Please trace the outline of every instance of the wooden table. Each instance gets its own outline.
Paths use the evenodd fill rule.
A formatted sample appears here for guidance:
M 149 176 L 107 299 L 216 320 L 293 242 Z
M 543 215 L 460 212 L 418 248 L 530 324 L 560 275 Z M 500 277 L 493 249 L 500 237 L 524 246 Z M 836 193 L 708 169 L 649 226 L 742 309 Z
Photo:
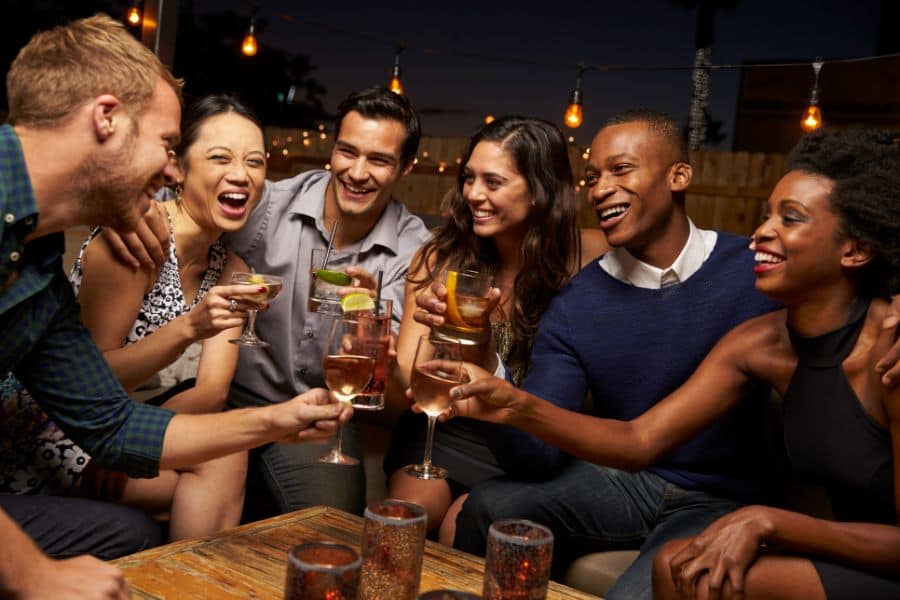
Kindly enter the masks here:
M 363 522 L 361 518 L 333 508 L 315 507 L 239 527 L 210 537 L 173 543 L 118 559 L 113 563 L 123 571 L 135 598 L 154 599 L 174 599 L 207 598 L 213 599 L 282 598 L 288 550 L 295 545 L 306 542 L 324 540 L 342 542 L 359 550 Z M 477 593 L 481 591 L 484 560 L 430 541 L 426 545 L 420 591 L 444 588 L 452 588 Z M 551 583 L 548 598 L 560 600 L 597 598 L 556 583 Z

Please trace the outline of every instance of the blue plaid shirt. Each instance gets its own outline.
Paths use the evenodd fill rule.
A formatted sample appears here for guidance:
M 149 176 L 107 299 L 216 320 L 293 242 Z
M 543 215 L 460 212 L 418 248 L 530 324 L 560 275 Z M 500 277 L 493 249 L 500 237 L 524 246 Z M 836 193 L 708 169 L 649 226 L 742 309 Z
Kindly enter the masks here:
M 19 141 L 12 126 L 0 126 L 0 291 L 0 374 L 12 371 L 63 431 L 103 465 L 121 470 L 135 477 L 151 477 L 158 474 L 164 434 L 173 413 L 167 410 L 132 402 L 121 386 L 81 321 L 79 308 L 62 268 L 64 237 L 60 232 L 25 242 L 25 237 L 36 229 L 39 213 Z

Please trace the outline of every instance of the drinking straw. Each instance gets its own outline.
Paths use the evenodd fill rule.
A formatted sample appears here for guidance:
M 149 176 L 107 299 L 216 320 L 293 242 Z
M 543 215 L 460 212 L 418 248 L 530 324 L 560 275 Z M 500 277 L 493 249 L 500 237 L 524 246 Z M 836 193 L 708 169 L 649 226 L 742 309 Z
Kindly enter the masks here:
M 333 224 L 329 237 L 327 249 L 326 250 L 321 268 L 324 270 L 326 268 L 329 257 L 332 250 L 334 240 L 338 223 L 336 220 Z
M 380 316 L 380 303 L 382 288 L 383 270 L 379 269 L 377 273 L 377 283 L 375 305 L 375 315 L 376 317 Z

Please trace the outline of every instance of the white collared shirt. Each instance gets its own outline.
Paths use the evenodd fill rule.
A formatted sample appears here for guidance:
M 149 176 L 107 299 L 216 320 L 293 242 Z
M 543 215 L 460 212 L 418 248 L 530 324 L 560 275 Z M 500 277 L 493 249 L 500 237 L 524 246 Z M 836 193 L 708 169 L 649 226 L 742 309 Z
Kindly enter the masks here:
M 689 218 L 689 237 L 679 255 L 669 267 L 662 269 L 638 260 L 624 248 L 612 248 L 599 259 L 599 266 L 611 276 L 623 282 L 640 288 L 657 289 L 685 281 L 698 271 L 711 254 L 717 241 L 717 232 L 710 230 L 700 230 Z

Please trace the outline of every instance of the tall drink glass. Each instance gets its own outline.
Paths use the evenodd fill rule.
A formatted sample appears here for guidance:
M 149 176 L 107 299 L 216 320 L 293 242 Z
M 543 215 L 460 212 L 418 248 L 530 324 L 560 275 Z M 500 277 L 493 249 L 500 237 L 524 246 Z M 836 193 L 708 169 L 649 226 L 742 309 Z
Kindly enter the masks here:
M 390 364 L 388 354 L 391 333 L 393 301 L 389 299 L 380 299 L 376 311 L 353 311 L 344 313 L 344 318 L 363 320 L 374 320 L 377 333 L 378 346 L 374 369 L 372 378 L 366 388 L 353 399 L 352 404 L 355 410 L 380 410 L 384 408 L 384 396 L 387 374 Z
M 450 406 L 449 390 L 462 383 L 462 346 L 458 340 L 452 340 L 423 335 L 419 339 L 412 369 L 410 381 L 416 403 L 428 417 L 426 446 L 422 464 L 412 465 L 406 471 L 409 475 L 422 479 L 444 479 L 447 475 L 447 469 L 432 464 L 431 459 L 434 429 L 437 417 Z
M 462 345 L 477 345 L 487 342 L 490 336 L 489 321 L 489 293 L 493 285 L 493 276 L 470 271 L 461 272 L 450 270 L 445 273 L 444 284 L 447 289 L 446 310 L 444 317 L 444 324 L 434 329 L 437 336 L 446 339 L 458 340 Z

